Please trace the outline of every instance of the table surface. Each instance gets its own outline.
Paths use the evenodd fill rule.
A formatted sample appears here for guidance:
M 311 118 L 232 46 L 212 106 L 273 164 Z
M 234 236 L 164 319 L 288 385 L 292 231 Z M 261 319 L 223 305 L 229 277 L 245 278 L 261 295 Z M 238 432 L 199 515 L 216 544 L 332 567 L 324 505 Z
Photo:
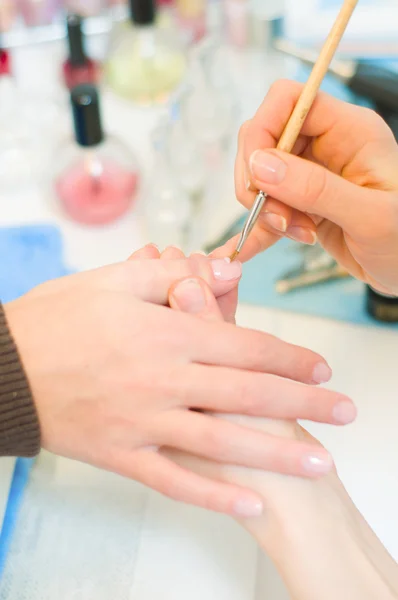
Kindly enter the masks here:
M 359 409 L 358 421 L 348 428 L 340 429 L 310 424 L 309 429 L 332 451 L 342 478 L 358 507 L 394 556 L 398 559 L 398 544 L 396 508 L 398 504 L 398 439 L 396 432 L 398 421 L 398 386 L 395 363 L 398 355 L 398 334 L 392 331 L 361 327 L 272 310 L 241 305 L 239 309 L 239 324 L 268 331 L 291 342 L 307 346 L 323 354 L 334 369 L 333 387 L 353 398 Z M 85 269 L 123 259 L 144 241 L 134 214 L 115 226 L 99 230 L 82 228 L 65 220 L 46 194 L 34 189 L 12 198 L 3 198 L 0 225 L 46 222 L 56 223 L 64 233 L 67 262 L 75 268 Z M 125 105 L 118 115 L 125 130 L 134 131 L 134 143 L 137 148 L 144 148 L 154 115 L 146 111 L 129 111 Z M 40 48 L 31 52 L 21 49 L 15 57 L 19 73 L 29 74 L 29 64 L 43 58 L 43 72 L 54 72 L 54 54 Z M 257 81 L 247 92 L 246 115 L 250 114 L 271 81 L 283 71 L 281 64 L 271 64 L 260 85 Z M 13 464 L 12 460 L 0 459 L 0 516 L 6 500 Z M 222 227 L 226 217 L 233 218 L 237 209 L 236 204 L 227 198 L 213 227 Z M 114 113 L 115 99 L 107 95 L 106 104 L 108 113 Z

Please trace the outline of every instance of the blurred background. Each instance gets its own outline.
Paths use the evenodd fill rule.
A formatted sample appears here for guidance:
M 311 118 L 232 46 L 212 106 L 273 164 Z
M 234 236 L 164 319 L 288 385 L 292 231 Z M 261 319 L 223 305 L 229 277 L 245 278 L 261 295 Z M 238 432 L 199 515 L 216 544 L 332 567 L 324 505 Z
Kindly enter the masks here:
M 233 169 L 239 125 L 254 113 L 273 81 L 283 76 L 305 81 L 312 58 L 328 33 L 341 3 L 337 0 L 93 0 L 0 0 L 0 244 L 1 248 L 0 295 L 6 302 L 44 279 L 125 259 L 131 252 L 151 240 L 162 248 L 172 243 L 187 252 L 212 249 L 240 230 L 245 214 L 234 197 Z M 397 302 L 379 297 L 351 278 L 317 247 L 306 249 L 285 241 L 246 266 L 240 295 L 243 302 L 359 323 L 398 322 Z M 339 56 L 323 88 L 344 100 L 375 107 L 397 132 L 398 90 L 397 0 L 362 0 L 341 46 Z

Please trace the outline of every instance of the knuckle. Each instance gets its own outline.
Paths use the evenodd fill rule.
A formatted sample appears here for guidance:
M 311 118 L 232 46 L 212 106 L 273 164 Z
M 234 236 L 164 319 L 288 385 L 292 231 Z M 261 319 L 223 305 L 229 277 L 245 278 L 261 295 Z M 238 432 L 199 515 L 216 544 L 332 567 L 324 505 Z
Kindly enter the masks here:
M 192 255 L 187 259 L 188 263 L 188 270 L 190 271 L 190 275 L 195 278 L 202 278 L 207 284 L 213 280 L 213 273 L 210 264 L 210 262 L 206 256 L 196 255 Z
M 356 107 L 358 115 L 362 120 L 366 120 L 369 124 L 377 129 L 384 128 L 388 128 L 384 120 L 375 110 L 365 107 Z
M 246 378 L 239 382 L 239 383 L 233 392 L 237 395 L 237 402 L 240 412 L 243 414 L 251 416 L 258 416 L 260 403 L 259 402 L 259 397 L 258 393 L 257 386 L 250 381 Z
M 221 461 L 225 460 L 227 456 L 227 450 L 228 446 L 221 431 L 221 427 L 220 424 L 216 427 L 213 421 L 216 421 L 212 418 L 212 423 L 207 427 L 203 433 L 202 438 L 203 447 L 205 450 L 206 454 L 210 456 L 214 459 Z

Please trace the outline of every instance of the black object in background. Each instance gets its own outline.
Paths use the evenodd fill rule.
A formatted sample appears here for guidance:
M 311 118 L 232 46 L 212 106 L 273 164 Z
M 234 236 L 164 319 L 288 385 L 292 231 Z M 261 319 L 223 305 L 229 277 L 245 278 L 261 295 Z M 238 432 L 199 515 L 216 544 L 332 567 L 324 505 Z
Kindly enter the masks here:
M 380 294 L 368 286 L 366 296 L 366 308 L 370 316 L 379 321 L 387 323 L 398 323 L 398 298 L 391 297 Z

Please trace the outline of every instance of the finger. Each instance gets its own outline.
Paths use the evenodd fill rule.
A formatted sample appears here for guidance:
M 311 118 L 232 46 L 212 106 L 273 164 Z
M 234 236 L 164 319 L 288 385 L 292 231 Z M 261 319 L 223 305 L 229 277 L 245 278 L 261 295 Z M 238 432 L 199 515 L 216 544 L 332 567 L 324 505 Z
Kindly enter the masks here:
M 240 370 L 236 371 L 220 367 L 210 367 L 191 363 L 180 375 L 173 388 L 173 396 L 182 402 L 184 406 L 222 413 L 229 413 L 283 420 L 306 420 L 337 425 L 347 425 L 356 419 L 356 410 L 352 401 L 344 395 L 325 389 L 301 384 L 268 374 Z
M 108 282 L 114 286 L 124 285 L 133 292 L 135 296 L 149 302 L 166 305 L 168 301 L 169 290 L 175 281 L 186 278 L 199 277 L 207 283 L 216 297 L 223 295 L 237 287 L 242 273 L 242 266 L 237 260 L 232 263 L 222 259 L 211 260 L 203 256 L 199 257 L 195 256 L 182 260 L 161 260 L 143 264 L 138 260 L 128 262 L 119 266 L 119 270 L 114 267 L 108 271 L 113 280 Z
M 248 129 L 250 129 L 249 122 L 247 122 L 240 129 L 238 141 L 238 151 L 235 166 L 235 190 L 237 198 L 242 205 L 249 209 L 251 208 L 259 189 L 252 183 L 251 172 L 245 161 L 244 154 L 245 139 Z M 263 225 L 270 231 L 280 235 L 286 232 L 291 220 L 292 212 L 291 208 L 279 202 L 267 200 L 266 212 L 268 216 Z
M 169 303 L 171 308 L 190 314 L 194 314 L 199 317 L 208 320 L 223 321 L 223 316 L 216 299 L 209 286 L 201 278 L 186 278 L 176 282 L 171 286 L 169 294 Z
M 312 138 L 321 138 L 314 147 L 315 157 L 336 173 L 340 173 L 356 154 L 361 149 L 375 139 L 384 139 L 391 143 L 391 133 L 374 112 L 364 108 L 352 105 L 321 92 L 317 97 L 306 119 L 301 131 L 302 135 Z M 245 164 L 249 167 L 251 154 L 257 149 L 275 148 L 290 117 L 304 87 L 301 83 L 285 80 L 280 80 L 273 85 L 250 123 L 245 136 L 244 151 Z
M 156 259 L 160 258 L 160 253 L 158 247 L 154 244 L 147 244 L 147 245 L 133 253 L 128 260 L 147 259 Z
M 256 371 L 265 372 L 305 383 L 317 384 L 329 381 L 333 372 L 323 358 L 309 350 L 288 344 L 277 338 L 259 331 L 240 328 L 227 323 L 208 323 L 204 321 L 199 325 L 194 321 L 188 321 L 185 333 L 191 338 L 191 358 L 193 362 Z M 195 331 L 190 332 L 191 326 Z
M 217 301 L 224 320 L 229 323 L 236 324 L 236 313 L 238 305 L 238 287 L 223 295 L 218 297 Z
M 248 428 L 213 416 L 191 411 L 171 411 L 162 417 L 158 435 L 156 431 L 156 421 L 153 425 L 154 438 L 161 440 L 160 445 L 173 447 L 186 452 L 204 457 L 220 463 L 259 469 L 289 475 L 312 478 L 316 478 L 329 472 L 333 467 L 333 461 L 329 453 L 323 448 L 314 448 L 313 444 L 286 439 Z
M 367 237 L 371 224 L 380 221 L 380 215 L 386 214 L 392 218 L 392 201 L 389 193 L 358 186 L 333 173 L 322 166 L 295 156 L 274 150 L 262 151 L 258 150 L 252 155 L 251 164 L 252 173 L 257 183 L 266 193 L 299 210 L 325 218 L 338 225 L 349 233 L 358 234 L 363 231 Z
M 184 259 L 185 255 L 181 249 L 177 247 L 173 246 L 168 246 L 161 254 L 161 259 Z
M 132 453 L 119 453 L 115 458 L 110 468 L 121 475 L 138 481 L 150 488 L 176 501 L 191 504 L 214 511 L 234 516 L 255 517 L 261 515 L 263 508 L 261 497 L 255 493 L 235 485 L 220 483 L 194 473 L 189 470 L 177 465 L 157 452 L 143 450 Z

